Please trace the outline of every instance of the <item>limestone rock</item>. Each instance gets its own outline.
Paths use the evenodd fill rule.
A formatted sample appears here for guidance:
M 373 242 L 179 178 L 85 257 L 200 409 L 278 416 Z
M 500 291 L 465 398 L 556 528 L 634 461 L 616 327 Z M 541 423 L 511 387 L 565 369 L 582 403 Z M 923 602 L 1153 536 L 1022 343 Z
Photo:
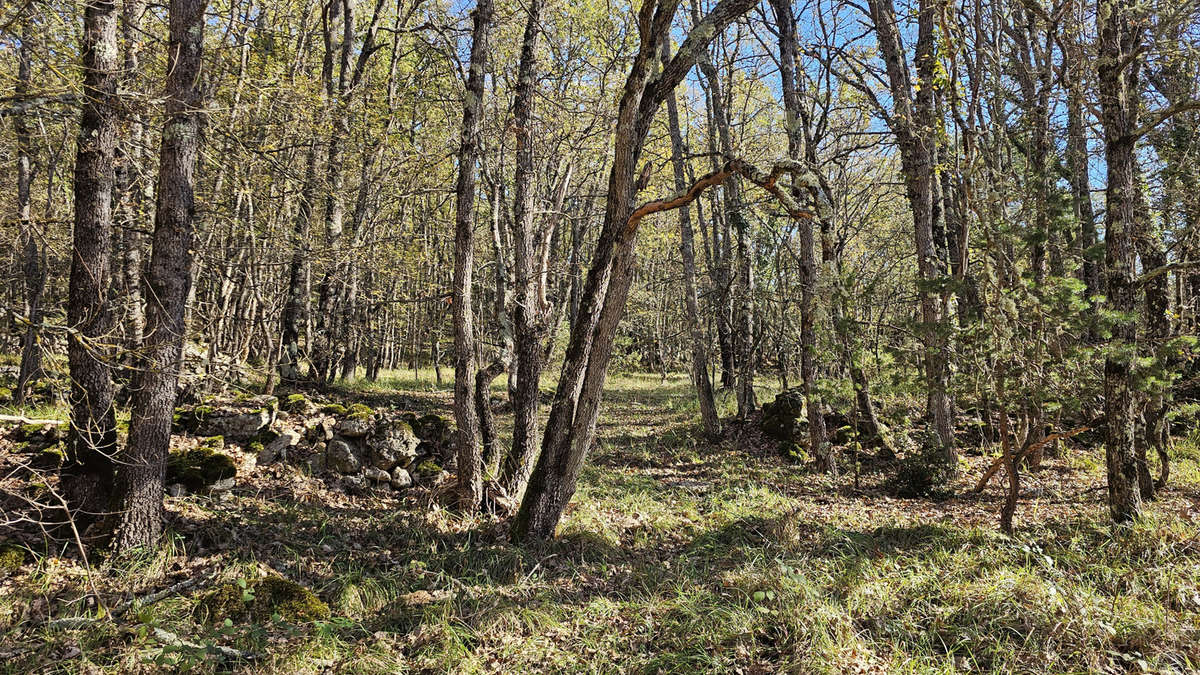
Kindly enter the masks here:
M 287 430 L 282 432 L 262 449 L 257 456 L 257 463 L 260 465 L 268 464 L 278 459 L 287 460 L 287 454 L 290 449 L 298 445 L 301 439 L 301 434 L 295 431 Z
M 326 453 L 326 466 L 330 469 L 343 474 L 354 474 L 360 470 L 361 463 L 347 442 L 340 439 L 335 439 L 329 443 Z
M 390 474 L 390 483 L 391 487 L 398 490 L 406 488 L 411 486 L 413 481 L 412 477 L 406 469 L 399 467 L 395 467 Z

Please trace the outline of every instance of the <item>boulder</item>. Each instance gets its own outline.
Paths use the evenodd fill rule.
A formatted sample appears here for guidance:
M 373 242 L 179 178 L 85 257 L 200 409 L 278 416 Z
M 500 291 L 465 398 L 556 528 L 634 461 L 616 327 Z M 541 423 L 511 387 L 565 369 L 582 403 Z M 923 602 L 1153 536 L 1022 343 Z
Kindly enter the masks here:
M 166 484 L 182 484 L 188 491 L 197 492 L 209 486 L 214 486 L 222 481 L 230 480 L 229 487 L 232 487 L 232 480 L 237 472 L 236 465 L 230 457 L 217 451 L 214 444 L 202 445 L 192 449 L 171 452 L 167 461 Z
M 331 470 L 344 474 L 354 474 L 360 470 L 361 463 L 347 442 L 340 439 L 335 439 L 329 443 L 325 455 L 325 466 Z
M 249 441 L 268 428 L 275 421 L 277 400 L 272 396 L 260 396 L 226 404 L 214 404 L 198 405 L 180 409 L 177 413 L 176 425 L 178 429 L 197 436 L 222 436 L 231 441 L 240 443 Z
M 807 424 L 803 392 L 799 387 L 779 393 L 772 402 L 766 403 L 762 406 L 762 414 L 760 422 L 760 428 L 765 435 L 781 442 L 792 442 L 799 441 L 804 435 Z
M 279 576 L 270 576 L 250 583 L 243 580 L 223 584 L 203 598 L 197 605 L 195 611 L 198 617 L 210 623 L 221 623 L 228 619 L 238 623 L 250 622 L 265 623 L 276 617 L 291 623 L 329 619 L 330 608 L 310 590 L 296 583 Z
M 416 459 L 418 446 L 421 442 L 410 425 L 401 419 L 382 420 L 366 440 L 366 445 L 370 452 L 373 465 L 384 470 L 389 470 L 395 466 L 407 467 Z

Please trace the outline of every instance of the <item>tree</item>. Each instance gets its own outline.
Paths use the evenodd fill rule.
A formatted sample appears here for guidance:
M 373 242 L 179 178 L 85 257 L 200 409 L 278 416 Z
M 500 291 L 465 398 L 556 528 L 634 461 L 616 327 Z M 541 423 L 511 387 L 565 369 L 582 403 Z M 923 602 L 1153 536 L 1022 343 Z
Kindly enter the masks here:
M 473 14 L 474 23 L 459 153 L 456 198 L 453 299 L 455 355 L 455 382 L 454 407 L 457 430 L 456 444 L 458 457 L 458 498 L 460 507 L 466 510 L 477 509 L 482 499 L 482 461 L 479 446 L 479 433 L 473 386 L 475 374 L 475 354 L 472 300 L 474 253 L 474 225 L 476 166 L 479 154 L 479 120 L 482 110 L 487 52 L 494 8 L 491 0 L 479 0 Z
M 67 320 L 69 325 L 68 354 L 71 382 L 71 427 L 61 484 L 70 510 L 81 529 L 109 510 L 117 445 L 111 369 L 114 355 L 108 343 L 113 326 L 109 298 L 112 240 L 112 209 L 114 178 L 114 151 L 116 140 L 118 55 L 116 6 L 111 0 L 91 0 L 85 4 L 82 45 L 83 107 L 79 131 L 74 184 L 75 213 Z
M 150 300 L 146 313 L 146 332 L 134 376 L 132 410 L 128 448 L 118 478 L 121 522 L 114 545 L 123 550 L 152 545 L 160 537 L 165 473 L 176 397 L 176 386 L 185 330 L 184 319 L 191 281 L 191 271 L 195 245 L 195 171 L 200 145 L 204 99 L 201 77 L 203 58 L 204 12 L 207 0 L 171 0 L 169 7 L 169 33 L 165 112 L 167 117 L 162 133 L 155 223 L 147 282 Z

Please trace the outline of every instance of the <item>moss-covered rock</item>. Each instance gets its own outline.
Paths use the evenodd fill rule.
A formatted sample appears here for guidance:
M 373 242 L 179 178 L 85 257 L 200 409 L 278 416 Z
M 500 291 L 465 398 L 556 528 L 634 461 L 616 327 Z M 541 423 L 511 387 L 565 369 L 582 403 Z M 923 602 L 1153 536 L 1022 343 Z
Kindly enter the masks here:
M 236 466 L 230 457 L 214 450 L 213 448 L 202 445 L 194 449 L 172 452 L 168 458 L 166 484 L 178 483 L 187 487 L 189 491 L 196 492 L 221 480 L 234 477 L 237 473 Z
M 294 623 L 328 619 L 330 615 L 329 607 L 310 590 L 299 584 L 279 576 L 269 576 L 255 581 L 223 584 L 201 599 L 195 610 L 198 617 L 211 623 L 218 623 L 228 619 L 236 622 L 267 622 L 278 616 L 281 620 Z
M 375 412 L 371 407 L 361 403 L 353 403 L 346 411 L 351 415 L 364 415 L 369 416 Z
M 346 414 L 347 410 L 344 406 L 335 403 L 323 406 L 320 410 L 323 414 L 338 416 L 342 416 Z
M 13 392 L 10 388 L 4 387 L 0 387 L 0 403 L 7 403 L 12 401 Z
M 807 427 L 803 390 L 797 388 L 781 392 L 772 402 L 766 403 L 762 406 L 762 414 L 760 422 L 760 428 L 765 435 L 781 442 L 794 442 L 804 435 Z
M 280 408 L 285 411 L 290 412 L 302 412 L 306 411 L 310 404 L 309 400 L 302 393 L 296 393 L 286 396 L 280 403 Z
M 0 544 L 0 577 L 8 576 L 19 571 L 20 567 L 25 563 L 27 556 L 27 550 L 15 544 L 7 543 Z

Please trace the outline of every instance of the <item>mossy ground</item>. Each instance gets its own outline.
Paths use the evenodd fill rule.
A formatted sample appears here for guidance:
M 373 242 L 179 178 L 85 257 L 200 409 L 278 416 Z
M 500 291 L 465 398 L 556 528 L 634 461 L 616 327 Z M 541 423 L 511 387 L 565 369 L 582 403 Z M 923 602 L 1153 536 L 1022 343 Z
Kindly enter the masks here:
M 969 455 L 953 500 L 896 499 L 883 489 L 888 473 L 872 471 L 856 477 L 849 466 L 837 482 L 779 459 L 772 448 L 746 447 L 735 432 L 719 444 L 702 440 L 686 377 L 611 377 L 599 436 L 557 539 L 539 548 L 508 544 L 505 522 L 432 509 L 418 491 L 402 499 L 312 497 L 287 476 L 267 490 L 236 489 L 228 502 L 195 497 L 171 501 L 172 536 L 163 548 L 136 559 L 97 561 L 94 577 L 109 602 L 169 586 L 183 576 L 213 574 L 214 581 L 85 629 L 48 628 L 38 618 L 88 614 L 89 585 L 80 565 L 43 557 L 0 593 L 0 643 L 14 654 L 0 666 L 6 672 L 162 672 L 163 646 L 138 627 L 159 626 L 199 644 L 210 642 L 256 652 L 258 661 L 235 666 L 240 672 L 404 672 L 945 673 L 958 672 L 1196 672 L 1200 665 L 1200 453 L 1192 439 L 1178 441 L 1171 489 L 1131 528 L 1114 528 L 1105 521 L 1102 449 L 1072 447 L 1022 483 L 1041 492 L 1020 502 L 1016 537 L 998 534 L 996 523 L 1003 492 L 998 482 L 979 496 L 962 495 L 993 457 Z M 296 622 L 246 615 L 226 627 L 200 617 L 196 607 L 224 582 L 260 578 L 263 565 L 310 588 L 331 610 L 330 618 Z M 216 664 L 199 656 L 169 652 L 176 669 L 216 670 Z M 448 401 L 441 390 L 426 393 L 430 401 Z

